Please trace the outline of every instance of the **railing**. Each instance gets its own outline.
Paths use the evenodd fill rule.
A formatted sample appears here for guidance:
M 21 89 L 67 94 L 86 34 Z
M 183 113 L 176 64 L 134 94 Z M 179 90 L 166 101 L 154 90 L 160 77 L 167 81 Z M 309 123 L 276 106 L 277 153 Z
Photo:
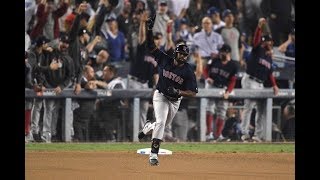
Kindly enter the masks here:
M 56 98 L 65 99 L 65 111 L 63 119 L 62 132 L 62 137 L 65 142 L 71 142 L 71 132 L 73 113 L 71 109 L 71 105 L 72 99 L 84 99 L 107 98 L 133 98 L 133 133 L 132 137 L 134 142 L 138 142 L 138 136 L 137 138 L 138 131 L 140 107 L 140 98 L 152 98 L 152 89 L 142 89 L 138 90 L 134 89 L 118 90 L 101 90 L 89 91 L 83 90 L 79 95 L 75 95 L 72 89 L 67 89 L 63 90 L 61 94 L 55 95 L 53 89 L 46 89 L 42 96 L 37 96 L 35 92 L 29 89 L 25 89 L 25 98 Z M 271 88 L 262 90 L 235 89 L 229 96 L 230 99 L 243 99 L 247 98 L 252 99 L 266 99 L 266 141 L 272 141 L 272 106 L 274 98 L 279 99 L 291 99 L 295 98 L 295 89 L 280 89 L 278 96 L 274 95 Z M 200 89 L 197 95 L 195 98 L 199 99 L 198 108 L 199 109 L 198 114 L 198 121 L 200 129 L 200 141 L 205 141 L 206 121 L 206 114 L 207 98 L 221 98 L 224 91 L 223 89 Z

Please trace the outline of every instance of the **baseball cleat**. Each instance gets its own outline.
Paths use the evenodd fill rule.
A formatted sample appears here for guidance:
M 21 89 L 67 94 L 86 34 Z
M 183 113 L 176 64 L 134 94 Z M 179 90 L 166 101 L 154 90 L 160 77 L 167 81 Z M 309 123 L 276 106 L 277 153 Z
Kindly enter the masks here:
M 244 142 L 248 142 L 250 140 L 250 136 L 248 134 L 244 134 L 241 136 L 241 140 Z
M 254 142 L 262 142 L 262 141 L 259 137 L 255 136 L 253 136 L 252 139 Z
M 140 139 L 144 138 L 146 134 L 150 131 L 150 127 L 151 123 L 150 120 L 147 120 L 142 130 L 142 131 L 139 132 L 138 137 Z
M 152 166 L 158 166 L 159 165 L 158 156 L 156 153 L 151 153 L 149 157 L 149 164 Z

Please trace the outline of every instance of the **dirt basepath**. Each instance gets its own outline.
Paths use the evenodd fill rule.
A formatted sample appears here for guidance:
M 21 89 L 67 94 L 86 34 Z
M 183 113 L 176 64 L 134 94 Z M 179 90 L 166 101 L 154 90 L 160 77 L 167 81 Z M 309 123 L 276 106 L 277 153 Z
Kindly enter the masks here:
M 129 180 L 133 179 L 142 180 L 210 180 L 225 180 L 223 179 L 232 180 L 295 180 L 295 160 L 294 153 L 175 153 L 169 156 L 159 156 L 160 166 L 148 166 L 148 155 L 142 155 L 131 152 L 26 152 L 25 167 L 25 172 L 26 180 L 121 180 Z

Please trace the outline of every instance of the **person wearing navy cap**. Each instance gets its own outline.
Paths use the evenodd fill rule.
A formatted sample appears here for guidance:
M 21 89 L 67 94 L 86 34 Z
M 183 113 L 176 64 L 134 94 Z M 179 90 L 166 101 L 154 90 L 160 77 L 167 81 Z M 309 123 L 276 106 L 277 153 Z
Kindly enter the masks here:
M 217 29 L 225 26 L 225 22 L 221 20 L 220 11 L 219 9 L 213 6 L 214 7 L 209 8 L 207 11 L 207 16 L 211 18 L 213 26 L 213 29 L 214 31 L 217 30 Z

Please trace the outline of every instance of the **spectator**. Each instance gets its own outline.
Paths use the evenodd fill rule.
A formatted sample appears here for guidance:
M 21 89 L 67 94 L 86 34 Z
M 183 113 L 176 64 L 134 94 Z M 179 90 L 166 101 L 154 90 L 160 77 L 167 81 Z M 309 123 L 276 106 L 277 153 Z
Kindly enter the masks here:
M 126 59 L 125 58 L 125 37 L 123 33 L 118 29 L 118 24 L 115 17 L 113 16 L 109 16 L 106 21 L 108 24 L 108 25 L 105 30 L 101 31 L 103 32 L 103 36 L 102 36 L 106 41 L 108 45 L 108 51 L 110 55 L 110 58 L 109 56 L 110 61 L 108 62 L 118 64 Z
M 37 19 L 37 23 L 34 28 L 31 32 L 30 36 L 32 40 L 41 35 L 43 35 L 50 40 L 53 40 L 58 38 L 60 33 L 59 26 L 59 18 L 65 14 L 67 10 L 69 0 L 60 1 L 58 8 L 54 3 L 54 0 L 42 0 L 38 7 L 36 15 Z
M 221 35 L 213 31 L 211 18 L 207 17 L 202 18 L 202 31 L 195 34 L 193 38 L 194 42 L 192 43 L 196 46 L 199 47 L 199 52 L 204 61 L 204 65 L 206 65 L 207 61 L 212 58 L 216 58 L 218 55 L 218 50 L 223 44 L 224 43 L 222 38 Z
M 249 46 L 247 43 L 247 37 L 246 33 L 243 32 L 240 37 L 241 43 L 241 49 L 243 49 L 239 52 L 243 52 L 243 55 L 239 57 L 243 60 L 241 61 L 244 61 L 246 63 L 248 61 L 250 53 Z
M 295 2 L 292 0 L 284 0 L 280 1 L 276 0 L 262 0 L 261 7 L 264 17 L 267 17 L 268 24 L 269 24 L 273 39 L 274 39 L 274 45 L 277 46 L 284 42 L 291 29 L 293 25 L 293 23 L 291 15 L 292 10 L 292 6 Z
M 134 11 L 139 12 L 140 12 L 144 11 L 148 9 L 148 5 L 147 0 L 136 0 L 135 8 Z
M 177 29 L 179 28 L 181 19 L 185 17 L 186 15 L 187 9 L 189 8 L 190 0 L 182 0 L 178 1 L 174 0 L 169 0 L 170 7 L 169 11 L 171 12 L 171 18 L 174 22 L 174 28 Z
M 231 10 L 227 9 L 223 11 L 222 16 L 225 22 L 226 23 L 224 27 L 218 29 L 218 30 L 216 31 L 220 33 L 222 37 L 224 42 L 230 46 L 232 50 L 231 53 L 231 59 L 235 61 L 243 67 L 244 66 L 244 62 L 240 57 L 241 53 L 242 54 L 244 53 L 239 51 L 241 51 L 240 46 L 241 48 L 240 41 L 240 33 L 238 29 L 234 27 L 234 15 L 233 15 Z
M 294 59 L 295 55 L 295 29 L 293 28 L 288 36 L 288 40 L 279 46 L 278 49 L 282 54 L 283 52 L 286 56 L 290 57 L 293 57 Z
M 134 11 L 132 14 L 131 23 L 130 21 L 128 29 L 129 28 L 127 37 L 127 41 L 129 53 L 129 62 L 136 61 L 137 52 L 139 33 L 140 20 L 141 16 L 145 11 Z
M 106 141 L 116 141 L 116 134 L 118 133 L 117 128 L 117 124 L 121 119 L 121 112 L 119 108 L 120 106 L 124 106 L 126 104 L 125 100 L 113 99 L 100 99 L 102 100 L 98 100 L 97 105 L 97 121 L 99 122 L 100 126 L 100 136 L 101 140 Z M 109 90 L 114 89 L 125 89 L 126 87 L 124 83 L 120 77 L 117 77 L 117 70 L 115 66 L 111 65 L 106 65 L 103 71 L 103 75 L 104 79 L 103 81 L 96 81 L 96 84 L 98 88 L 109 89 Z
M 94 69 L 95 75 L 95 79 L 100 80 L 104 79 L 103 78 L 103 70 L 107 63 L 109 57 L 109 53 L 107 51 L 103 50 L 102 50 L 97 54 L 99 55 L 95 55 L 89 60 L 88 65 L 89 65 Z
M 163 46 L 166 42 L 167 38 L 167 23 L 170 19 L 168 15 L 167 16 L 168 7 L 167 0 L 160 0 L 159 3 L 158 10 L 156 14 L 156 18 L 154 23 L 153 32 L 160 32 L 163 36 L 164 38 L 162 39 L 161 46 Z
M 117 22 L 119 27 L 119 31 L 123 32 L 124 34 L 125 36 L 126 34 L 126 40 L 128 37 L 129 25 L 131 17 L 130 18 L 131 7 L 131 3 L 126 3 L 126 4 L 120 15 L 117 18 Z
M 264 26 L 266 26 L 266 20 L 263 18 L 261 18 L 257 27 L 254 39 L 255 43 L 253 48 L 249 59 L 247 63 L 247 68 L 246 73 L 243 77 L 241 82 L 242 88 L 247 89 L 264 89 L 263 83 L 269 78 L 273 87 L 274 94 L 277 95 L 279 90 L 273 75 L 272 58 L 272 39 L 270 35 L 260 36 L 266 32 L 262 32 Z M 241 125 L 242 133 L 241 140 L 246 141 L 250 139 L 249 130 L 249 126 L 251 113 L 254 106 L 257 106 L 256 111 L 257 114 L 255 120 L 255 131 L 252 140 L 260 142 L 266 139 L 265 130 L 266 112 L 265 107 L 266 101 L 260 100 L 244 99 L 244 106 L 243 117 Z
M 30 27 L 30 22 L 31 22 L 34 15 L 35 14 L 36 6 L 35 0 L 25 0 L 25 31 L 26 33 L 30 31 L 30 29 L 34 28 L 31 25 Z
M 240 21 L 240 31 L 246 33 L 248 40 L 249 44 L 252 45 L 252 38 L 255 30 L 258 23 L 259 17 L 262 17 L 263 15 L 260 6 L 262 0 L 243 0 L 242 5 L 243 3 L 243 17 Z
M 210 19 L 211 18 L 213 26 L 212 27 L 214 31 L 220 28 L 225 26 L 225 22 L 221 20 L 220 13 L 219 9 L 215 7 L 211 7 L 209 10 L 208 8 L 207 15 Z
M 74 141 L 86 142 L 89 141 L 89 124 L 94 112 L 95 106 L 95 99 L 82 99 L 78 100 L 80 107 L 74 111 L 74 119 L 73 123 L 74 129 Z M 94 75 L 95 75 L 93 68 L 87 65 L 86 65 L 84 69 L 83 78 L 82 76 L 81 83 L 81 87 L 87 90 L 93 90 L 97 88 L 95 81 Z
M 106 19 L 107 18 L 112 16 L 116 17 L 117 16 L 113 12 L 118 5 L 119 0 L 100 0 L 99 3 L 96 16 L 95 17 L 95 23 L 94 25 L 92 34 L 95 36 L 95 35 L 99 35 L 102 36 L 101 30 L 103 30 L 106 25 L 104 23 Z
M 188 42 L 192 41 L 192 37 L 193 38 L 190 32 L 189 33 L 189 29 L 187 19 L 183 18 L 180 21 L 180 27 L 176 29 L 178 29 L 178 31 L 176 31 L 176 39 L 180 39 L 186 42 Z
M 191 0 L 190 3 L 189 8 L 187 10 L 186 19 L 190 20 L 189 21 L 189 26 L 194 29 L 202 27 L 201 26 L 201 21 L 204 16 L 205 16 L 205 11 L 204 13 L 203 9 L 206 9 L 203 4 L 203 0 Z

